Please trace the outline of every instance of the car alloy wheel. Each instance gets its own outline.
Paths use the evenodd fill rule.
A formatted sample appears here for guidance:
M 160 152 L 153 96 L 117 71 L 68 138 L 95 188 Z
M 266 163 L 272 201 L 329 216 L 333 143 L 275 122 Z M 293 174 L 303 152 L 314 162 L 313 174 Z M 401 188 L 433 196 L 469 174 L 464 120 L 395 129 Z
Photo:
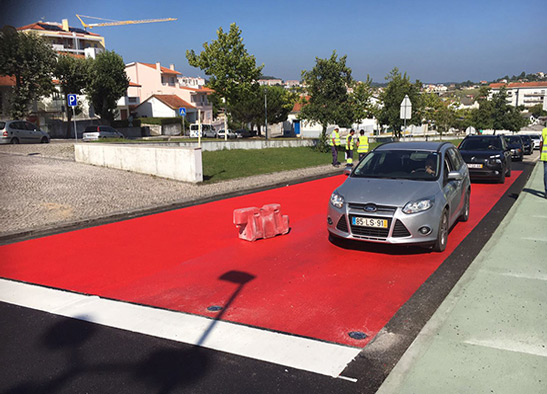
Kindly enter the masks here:
M 469 190 L 465 193 L 465 197 L 464 205 L 462 213 L 460 217 L 460 221 L 465 222 L 467 222 L 469 218 L 470 206 L 470 192 Z
M 445 209 L 441 217 L 438 230 L 437 237 L 433 250 L 436 252 L 443 252 L 446 248 L 448 233 L 448 213 L 446 209 Z

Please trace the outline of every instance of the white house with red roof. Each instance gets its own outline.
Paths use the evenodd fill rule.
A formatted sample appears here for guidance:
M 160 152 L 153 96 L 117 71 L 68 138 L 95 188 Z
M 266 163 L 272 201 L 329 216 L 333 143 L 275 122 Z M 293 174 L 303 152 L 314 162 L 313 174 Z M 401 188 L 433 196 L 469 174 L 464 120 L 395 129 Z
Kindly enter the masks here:
M 131 82 L 137 85 L 128 89 L 129 97 L 138 97 L 141 104 L 132 109 L 138 116 L 163 117 L 167 113 L 171 113 L 170 104 L 180 105 L 172 116 L 178 116 L 178 108 L 182 107 L 186 109 L 186 120 L 190 123 L 195 123 L 200 115 L 202 123 L 212 123 L 213 119 L 212 105 L 207 98 L 214 91 L 204 87 L 190 87 L 181 85 L 180 81 L 181 73 L 175 70 L 174 65 L 171 64 L 169 68 L 164 67 L 158 62 L 154 64 L 135 62 L 126 65 L 125 71 Z M 177 100 L 171 96 L 175 96 L 181 100 Z
M 547 110 L 547 81 L 542 81 L 538 82 L 524 82 L 502 83 L 494 83 L 490 84 L 491 91 L 490 95 L 497 93 L 503 88 L 505 88 L 507 92 L 507 100 L 509 105 L 516 106 L 523 106 L 527 108 L 532 107 L 538 104 L 542 104 L 544 110 Z

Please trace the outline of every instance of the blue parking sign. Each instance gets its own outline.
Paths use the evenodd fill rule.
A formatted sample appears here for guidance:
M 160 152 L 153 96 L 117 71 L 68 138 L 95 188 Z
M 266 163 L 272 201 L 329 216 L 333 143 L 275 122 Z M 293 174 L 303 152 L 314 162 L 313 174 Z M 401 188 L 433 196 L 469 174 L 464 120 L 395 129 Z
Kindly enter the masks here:
M 186 116 L 186 108 L 182 107 L 180 107 L 179 110 L 179 115 L 182 116 Z
M 68 106 L 72 107 L 76 107 L 78 103 L 77 102 L 77 95 L 75 94 L 68 94 L 67 97 L 68 102 Z

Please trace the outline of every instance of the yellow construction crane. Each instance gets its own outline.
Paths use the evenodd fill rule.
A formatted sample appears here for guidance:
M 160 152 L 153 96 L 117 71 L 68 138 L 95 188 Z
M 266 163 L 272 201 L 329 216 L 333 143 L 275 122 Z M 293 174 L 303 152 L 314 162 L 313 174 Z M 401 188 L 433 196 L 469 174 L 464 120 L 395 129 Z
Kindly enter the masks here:
M 113 26 L 133 24 L 149 23 L 171 21 L 176 21 L 178 18 L 168 18 L 154 19 L 138 20 L 120 21 L 112 20 L 101 18 L 82 15 L 76 14 L 77 17 L 80 21 L 84 28 L 91 28 L 99 26 Z M 85 18 L 101 20 L 107 21 L 109 22 L 93 23 L 89 23 L 91 24 L 85 23 L 82 19 L 82 17 Z

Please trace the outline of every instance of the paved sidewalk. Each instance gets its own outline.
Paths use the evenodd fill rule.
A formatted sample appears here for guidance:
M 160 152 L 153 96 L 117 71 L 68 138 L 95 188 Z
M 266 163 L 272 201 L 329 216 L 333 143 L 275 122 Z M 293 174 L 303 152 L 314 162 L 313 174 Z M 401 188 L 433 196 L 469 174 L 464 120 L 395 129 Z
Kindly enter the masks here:
M 489 241 L 395 367 L 379 390 L 378 394 L 397 393 L 443 394 L 452 393 L 547 393 L 547 213 L 547 200 L 543 196 L 543 164 L 539 162 L 518 199 Z
M 328 175 L 342 174 L 342 169 L 327 165 L 237 179 L 204 185 L 187 183 L 114 169 L 74 162 L 73 142 L 66 141 L 60 142 L 56 141 L 48 144 L 8 145 L 0 146 L 0 197 L 2 201 L 0 208 L 0 241 L 11 239 L 24 234 L 28 236 L 39 235 L 79 225 L 90 225 L 137 216 L 220 198 L 230 195 L 295 183 Z

